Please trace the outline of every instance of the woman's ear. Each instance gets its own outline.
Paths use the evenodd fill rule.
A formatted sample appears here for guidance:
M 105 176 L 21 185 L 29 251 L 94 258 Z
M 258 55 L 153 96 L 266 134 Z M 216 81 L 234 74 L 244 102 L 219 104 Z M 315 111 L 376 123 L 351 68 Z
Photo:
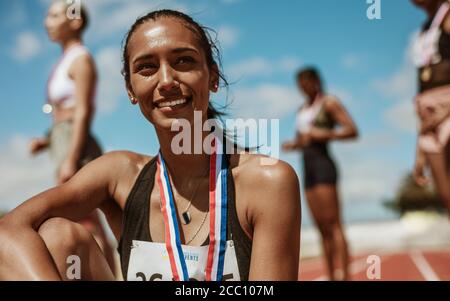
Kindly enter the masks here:
M 217 64 L 214 63 L 211 69 L 210 82 L 210 90 L 215 93 L 218 92 L 219 88 L 219 82 L 220 78 L 219 73 L 219 69 L 217 65 Z
M 80 19 L 73 19 L 75 20 L 71 20 L 69 25 L 71 29 L 78 32 L 82 27 L 84 22 L 84 20 Z
M 126 87 L 127 93 L 132 105 L 136 105 L 138 102 L 137 98 L 135 97 L 131 87 L 127 82 Z

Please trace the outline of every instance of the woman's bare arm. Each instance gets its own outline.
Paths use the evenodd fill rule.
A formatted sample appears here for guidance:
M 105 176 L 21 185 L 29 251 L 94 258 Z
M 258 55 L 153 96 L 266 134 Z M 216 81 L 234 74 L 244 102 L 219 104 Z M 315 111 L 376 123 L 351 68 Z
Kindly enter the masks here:
M 353 139 L 358 137 L 358 131 L 356 125 L 352 119 L 350 115 L 342 104 L 336 99 L 331 99 L 325 102 L 325 108 L 339 126 L 337 129 L 331 129 L 331 130 L 314 127 L 312 127 L 310 134 L 311 139 L 315 141 L 322 142 L 326 142 L 332 140 L 342 140 Z
M 274 166 L 256 166 L 249 168 L 244 180 L 247 189 L 252 192 L 248 195 L 252 198 L 247 201 L 249 222 L 253 229 L 253 240 L 249 280 L 298 280 L 301 216 L 299 180 L 296 174 L 290 165 L 279 160 Z M 260 164 L 260 160 L 256 159 L 256 164 Z
M 103 202 L 109 202 L 116 197 L 118 179 L 123 176 L 124 165 L 125 161 L 120 153 L 110 153 L 88 164 L 66 183 L 46 191 L 28 200 L 5 216 L 0 221 L 0 279 L 27 279 L 56 280 L 61 278 L 47 248 L 38 233 L 39 227 L 47 220 L 54 217 L 60 217 L 76 221 L 85 217 L 96 208 L 101 207 Z

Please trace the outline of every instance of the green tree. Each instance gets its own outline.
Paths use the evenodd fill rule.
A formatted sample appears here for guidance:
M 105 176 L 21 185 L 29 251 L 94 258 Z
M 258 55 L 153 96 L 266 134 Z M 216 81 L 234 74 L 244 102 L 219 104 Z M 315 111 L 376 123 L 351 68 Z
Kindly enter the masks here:
M 401 183 L 394 199 L 385 202 L 385 206 L 398 212 L 402 215 L 409 211 L 422 210 L 444 211 L 444 207 L 435 189 L 430 185 L 425 186 L 423 187 L 416 184 L 412 175 L 413 174 L 407 174 L 403 179 Z

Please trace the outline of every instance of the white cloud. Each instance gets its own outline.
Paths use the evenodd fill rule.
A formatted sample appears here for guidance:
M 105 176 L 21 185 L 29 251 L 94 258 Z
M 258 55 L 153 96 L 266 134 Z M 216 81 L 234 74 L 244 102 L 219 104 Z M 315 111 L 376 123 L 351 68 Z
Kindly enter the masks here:
M 398 129 L 412 134 L 417 133 L 418 122 L 415 111 L 413 102 L 410 99 L 405 101 L 401 101 L 392 106 L 385 111 L 384 110 L 383 116 L 384 120 L 388 122 L 392 126 Z
M 383 114 L 384 120 L 391 126 L 401 131 L 405 131 L 409 133 L 415 133 L 417 124 L 415 115 L 413 99 L 417 91 L 417 72 L 410 57 L 412 42 L 417 33 L 413 33 L 411 36 L 410 42 L 406 48 L 403 61 L 397 70 L 391 75 L 383 79 L 376 80 L 372 83 L 372 87 L 380 94 L 394 101 L 394 104 L 387 108 Z
M 292 112 L 292 110 L 296 110 L 301 103 L 301 99 L 298 92 L 294 87 L 279 85 L 268 83 L 264 83 L 257 86 L 241 88 L 236 89 L 233 94 L 234 104 L 239 104 L 233 106 L 233 110 L 235 117 L 246 118 L 280 118 Z
M 297 69 L 300 64 L 300 60 L 294 57 L 287 56 L 274 60 L 270 60 L 266 58 L 262 57 L 253 57 L 237 63 L 227 68 L 227 73 L 229 77 L 232 81 L 252 77 L 262 77 L 271 75 L 282 72 L 283 73 L 293 73 Z
M 386 97 L 396 100 L 408 98 L 412 98 L 415 93 L 416 89 L 416 71 L 414 67 L 411 62 L 405 60 L 401 67 L 391 75 L 386 77 L 385 79 L 379 79 L 373 82 L 372 86 L 376 89 L 375 90 Z
M 354 53 L 349 53 L 342 58 L 342 62 L 341 63 L 344 68 L 348 70 L 355 70 L 361 68 L 363 64 L 363 61 L 360 56 Z
M 217 37 L 220 43 L 220 46 L 225 48 L 234 46 L 237 42 L 239 38 L 239 31 L 235 28 L 231 26 L 227 25 L 223 25 L 217 29 Z
M 272 66 L 268 60 L 261 57 L 256 57 L 240 62 L 229 67 L 227 72 L 229 77 L 234 80 L 239 79 L 243 77 L 257 76 L 266 75 L 272 72 Z
M 417 81 L 416 76 L 416 70 L 412 62 L 411 57 L 411 51 L 413 40 L 417 33 L 414 33 L 409 36 L 411 36 L 410 41 L 405 50 L 403 60 L 401 64 L 393 74 L 389 75 L 384 78 L 376 80 L 372 82 L 372 86 L 377 92 L 386 97 L 391 98 L 395 101 L 407 99 L 407 98 L 411 99 L 416 92 L 416 85 Z
M 87 35 L 88 41 L 94 41 L 116 34 L 124 34 L 131 26 L 137 18 L 151 11 L 159 9 L 173 9 L 185 12 L 189 12 L 189 8 L 184 3 L 173 0 L 161 0 L 157 1 L 139 0 L 130 1 L 116 0 L 90 0 L 81 2 L 85 5 L 89 14 L 91 23 Z M 46 6 L 50 4 L 52 0 L 41 0 L 41 3 Z M 123 38 L 120 35 L 120 40 Z
M 358 140 L 336 143 L 331 146 L 339 168 L 340 188 L 342 200 L 346 202 L 350 202 L 381 201 L 394 195 L 400 180 L 408 168 L 404 169 L 386 154 L 391 150 L 397 147 L 399 142 L 393 133 L 379 132 L 362 134 Z
M 92 26 L 91 30 L 88 31 L 88 37 L 98 38 L 102 38 L 105 36 L 125 32 L 128 30 L 137 18 L 151 11 L 159 9 L 175 9 L 187 13 L 189 10 L 187 6 L 174 0 L 158 1 L 137 0 L 132 2 L 131 1 L 113 0 L 113 1 L 97 0 L 91 1 L 85 2 L 88 10 L 91 16 Z
M 340 172 L 342 175 L 341 188 L 343 200 L 351 202 L 356 201 L 377 201 L 392 197 L 395 193 L 399 183 L 399 181 L 403 176 L 405 171 L 397 169 L 386 169 L 390 166 L 395 166 L 394 162 L 390 162 L 389 160 L 383 160 L 379 158 L 369 157 L 371 158 L 362 159 L 342 160 L 339 162 L 341 167 Z
M 96 55 L 96 59 L 99 71 L 99 85 L 97 98 L 98 108 L 100 112 L 107 113 L 113 112 L 118 106 L 120 98 L 125 95 L 125 86 L 121 72 L 122 65 L 121 64 L 121 50 L 116 47 L 107 47 L 100 50 Z
M 42 49 L 42 44 L 38 37 L 33 32 L 29 31 L 25 31 L 18 34 L 13 46 L 10 50 L 11 56 L 16 60 L 20 62 L 25 62 L 30 60 L 38 56 Z
M 28 153 L 28 139 L 24 136 L 15 134 L 7 142 L 0 147 L 0 209 L 7 210 L 14 208 L 24 201 L 32 196 L 53 186 L 54 180 L 53 166 L 47 154 L 43 154 L 33 158 Z
M 329 94 L 336 96 L 344 105 L 348 106 L 352 106 L 355 104 L 353 95 L 347 90 L 343 88 L 336 86 L 330 86 L 330 88 L 328 90 Z

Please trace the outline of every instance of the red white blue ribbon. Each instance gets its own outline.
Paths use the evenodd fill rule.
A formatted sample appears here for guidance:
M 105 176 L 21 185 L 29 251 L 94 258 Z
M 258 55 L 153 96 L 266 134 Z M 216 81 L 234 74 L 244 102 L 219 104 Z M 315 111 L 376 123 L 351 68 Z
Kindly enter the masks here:
M 205 277 L 206 281 L 221 281 L 223 275 L 226 244 L 227 220 L 227 181 L 228 169 L 226 157 L 221 151 L 219 154 L 217 150 L 223 150 L 222 145 L 218 138 L 213 141 L 213 150 L 210 156 L 209 193 L 210 219 L 210 232 L 209 236 L 210 240 L 205 271 Z M 163 158 L 160 151 L 158 156 L 157 165 L 157 181 L 159 186 L 161 198 L 161 208 L 163 215 L 165 226 L 165 243 L 168 254 L 174 281 L 189 281 L 189 276 L 185 260 L 182 249 L 179 227 L 175 205 L 167 169 Z

